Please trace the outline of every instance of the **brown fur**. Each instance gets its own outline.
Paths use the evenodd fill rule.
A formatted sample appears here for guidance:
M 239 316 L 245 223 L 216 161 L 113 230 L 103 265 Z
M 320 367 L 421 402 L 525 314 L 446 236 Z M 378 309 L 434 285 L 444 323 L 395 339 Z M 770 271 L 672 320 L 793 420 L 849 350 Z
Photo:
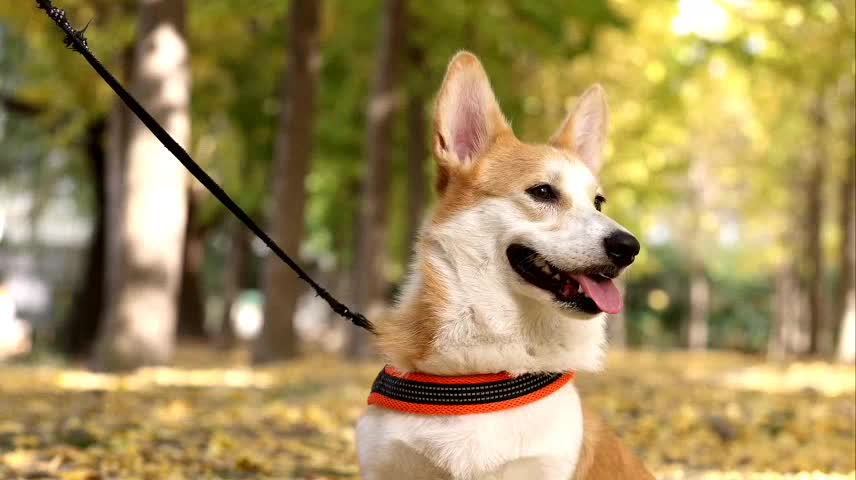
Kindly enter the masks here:
M 551 183 L 544 171 L 544 158 L 564 158 L 571 163 L 579 161 L 571 152 L 544 145 L 537 145 L 522 143 L 509 132 L 499 136 L 480 160 L 469 168 L 459 168 L 447 181 L 447 186 L 440 199 L 432 220 L 433 224 L 440 224 L 457 214 L 472 208 L 480 202 L 493 197 L 508 197 L 540 183 Z M 560 208 L 571 208 L 570 198 L 562 198 Z
M 574 153 L 573 126 L 573 115 L 569 116 L 551 140 L 551 145 L 533 145 L 520 142 L 503 116 L 501 109 L 491 89 L 487 75 L 477 58 L 470 53 L 460 53 L 451 61 L 436 102 L 434 120 L 434 156 L 438 166 L 437 190 L 441 198 L 433 219 L 434 224 L 441 223 L 456 214 L 473 206 L 483 199 L 498 196 L 508 196 L 539 183 L 549 182 L 543 173 L 544 159 L 548 156 L 563 156 L 570 161 L 581 161 Z M 481 143 L 483 151 L 478 159 L 459 159 L 450 144 L 448 121 L 447 117 L 453 114 L 460 101 L 456 96 L 462 85 L 476 83 L 484 87 L 472 89 L 480 92 L 486 114 L 486 136 Z
M 654 479 L 641 462 L 620 440 L 605 424 L 601 418 L 589 409 L 583 407 L 584 426 L 583 433 L 584 437 L 582 449 L 573 480 L 613 480 L 617 479 L 650 480 Z
M 423 359 L 429 352 L 439 326 L 439 317 L 444 309 L 447 293 L 445 285 L 440 281 L 439 276 L 428 262 L 423 261 L 419 266 L 420 271 L 423 281 L 416 296 L 416 300 L 408 308 L 396 311 L 380 324 L 376 341 L 379 350 L 404 361 L 412 366 L 414 362 Z

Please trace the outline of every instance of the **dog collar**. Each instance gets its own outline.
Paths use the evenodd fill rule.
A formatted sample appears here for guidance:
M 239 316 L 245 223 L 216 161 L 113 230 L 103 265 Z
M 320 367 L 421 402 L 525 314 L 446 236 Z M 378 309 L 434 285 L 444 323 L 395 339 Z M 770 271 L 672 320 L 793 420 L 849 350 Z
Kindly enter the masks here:
M 374 382 L 368 400 L 369 405 L 415 414 L 452 416 L 494 412 L 523 406 L 548 396 L 566 384 L 574 378 L 574 372 L 541 374 L 526 374 L 515 376 L 505 373 L 464 376 L 439 376 L 415 373 L 402 374 L 388 365 L 379 373 Z

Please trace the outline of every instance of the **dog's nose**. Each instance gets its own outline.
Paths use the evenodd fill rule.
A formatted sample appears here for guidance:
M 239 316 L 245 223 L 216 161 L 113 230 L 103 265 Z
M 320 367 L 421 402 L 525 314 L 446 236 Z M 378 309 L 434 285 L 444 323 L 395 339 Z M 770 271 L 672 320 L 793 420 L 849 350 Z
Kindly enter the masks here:
M 607 254 L 614 264 L 620 267 L 624 267 L 629 265 L 634 262 L 635 256 L 640 252 L 640 245 L 637 239 L 632 235 L 624 231 L 615 231 L 604 239 L 604 244 Z

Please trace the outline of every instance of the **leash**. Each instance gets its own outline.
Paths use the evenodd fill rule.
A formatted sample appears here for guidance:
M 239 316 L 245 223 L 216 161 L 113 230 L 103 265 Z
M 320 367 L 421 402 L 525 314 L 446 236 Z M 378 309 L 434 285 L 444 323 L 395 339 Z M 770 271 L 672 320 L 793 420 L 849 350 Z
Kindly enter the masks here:
M 259 227 L 249 216 L 191 157 L 138 102 L 94 55 L 90 50 L 85 34 L 88 24 L 81 30 L 76 30 L 70 23 L 64 10 L 54 7 L 51 0 L 36 0 L 37 7 L 45 12 L 66 35 L 64 41 L 65 46 L 81 54 L 98 74 L 105 81 L 124 103 L 178 161 L 222 204 L 275 254 L 304 281 L 312 287 L 318 297 L 322 298 L 336 314 L 350 321 L 355 325 L 374 333 L 373 324 L 361 314 L 352 310 L 338 300 L 314 280 Z

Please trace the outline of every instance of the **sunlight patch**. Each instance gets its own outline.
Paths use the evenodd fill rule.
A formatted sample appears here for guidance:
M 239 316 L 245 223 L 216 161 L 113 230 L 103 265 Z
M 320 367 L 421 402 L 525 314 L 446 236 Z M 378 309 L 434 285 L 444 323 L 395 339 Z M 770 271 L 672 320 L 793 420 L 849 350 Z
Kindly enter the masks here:
M 677 35 L 682 36 L 694 34 L 711 41 L 721 41 L 725 39 L 730 22 L 729 14 L 716 0 L 679 0 L 679 12 L 672 22 L 672 31 Z

